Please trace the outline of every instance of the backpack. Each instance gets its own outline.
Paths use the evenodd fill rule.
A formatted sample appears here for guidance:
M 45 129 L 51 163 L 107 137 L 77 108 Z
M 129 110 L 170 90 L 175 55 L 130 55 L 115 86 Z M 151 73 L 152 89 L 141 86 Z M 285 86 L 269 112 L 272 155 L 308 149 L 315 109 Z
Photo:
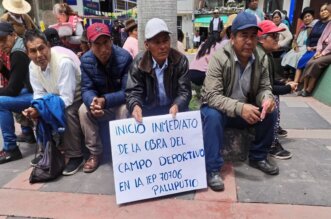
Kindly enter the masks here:
M 64 168 L 65 163 L 64 160 L 64 156 L 59 150 L 56 146 L 55 141 L 51 140 L 47 142 L 45 149 L 43 158 L 39 161 L 39 162 L 33 169 L 30 176 L 29 181 L 30 183 L 45 182 L 55 179 L 61 175 Z

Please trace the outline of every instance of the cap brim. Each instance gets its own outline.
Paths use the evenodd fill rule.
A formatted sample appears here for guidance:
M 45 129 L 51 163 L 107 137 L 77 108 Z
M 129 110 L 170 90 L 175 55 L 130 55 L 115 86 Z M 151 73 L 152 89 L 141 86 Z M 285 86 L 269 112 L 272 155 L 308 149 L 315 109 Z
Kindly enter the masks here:
M 111 35 L 109 34 L 103 33 L 101 33 L 97 35 L 90 39 L 90 42 L 94 42 L 94 41 L 98 39 L 96 38 L 99 38 L 101 36 L 106 36 L 111 37 Z
M 152 39 L 153 38 L 159 34 L 161 33 L 165 33 L 172 34 L 172 32 L 168 31 L 162 31 L 158 32 L 153 34 L 154 35 L 149 36 L 145 36 L 146 40 Z
M 269 33 L 275 33 L 282 32 L 286 30 L 286 28 L 281 28 L 277 27 L 273 29 L 268 32 Z
M 10 33 L 2 31 L 0 31 L 0 37 L 4 37 L 9 35 Z
M 245 25 L 244 25 L 241 27 L 235 30 L 236 31 L 238 31 L 250 28 L 254 27 L 261 31 L 263 30 L 257 25 L 253 24 L 247 24 Z

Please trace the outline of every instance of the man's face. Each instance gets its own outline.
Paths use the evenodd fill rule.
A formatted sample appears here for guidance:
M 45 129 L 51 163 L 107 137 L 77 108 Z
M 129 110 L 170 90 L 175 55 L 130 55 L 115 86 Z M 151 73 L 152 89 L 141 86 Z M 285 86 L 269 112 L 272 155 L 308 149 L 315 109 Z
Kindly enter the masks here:
M 43 71 L 46 70 L 47 66 L 50 61 L 51 57 L 51 51 L 47 44 L 41 39 L 40 38 L 36 38 L 31 41 L 28 41 L 26 44 L 27 48 L 27 52 L 28 56 L 36 65 L 40 66 Z
M 112 49 L 112 42 L 109 36 L 103 35 L 99 37 L 95 40 L 95 41 L 91 43 L 91 49 L 93 53 L 97 58 L 103 65 L 106 65 L 111 55 Z
M 256 27 L 252 27 L 247 29 L 241 30 L 236 33 L 231 35 L 232 44 L 235 52 L 237 56 L 240 61 L 248 61 L 252 55 L 253 52 L 256 47 L 257 43 L 257 34 L 258 30 Z
M 218 12 L 214 12 L 213 15 L 214 18 L 218 18 L 219 17 L 219 13 Z
M 256 10 L 258 7 L 258 2 L 260 1 L 256 0 L 251 0 L 249 4 L 249 8 L 253 10 Z
M 163 64 L 169 55 L 170 49 L 170 37 L 168 33 L 164 32 L 158 34 L 151 39 L 150 39 L 145 42 L 145 46 L 148 51 L 150 51 L 153 57 L 159 65 L 163 65 Z
M 329 18 L 330 14 L 330 12 L 328 10 L 327 5 L 323 5 L 320 9 L 320 16 L 321 20 L 325 20 Z
M 7 54 L 10 54 L 10 52 L 13 47 L 15 43 L 15 37 L 16 37 L 15 33 L 13 33 L 11 34 L 6 36 L 0 37 L 0 50 Z
M 260 40 L 261 43 L 264 49 L 269 53 L 277 50 L 278 48 L 279 33 L 268 33 L 270 34 L 263 35 Z

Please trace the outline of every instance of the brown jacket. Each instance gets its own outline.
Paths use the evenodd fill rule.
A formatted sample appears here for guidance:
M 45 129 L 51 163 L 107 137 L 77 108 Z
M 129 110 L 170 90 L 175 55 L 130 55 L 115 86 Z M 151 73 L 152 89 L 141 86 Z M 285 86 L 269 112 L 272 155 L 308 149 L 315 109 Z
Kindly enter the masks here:
M 28 14 L 23 14 L 21 15 L 23 20 L 23 24 L 19 23 L 12 18 L 9 14 L 8 12 L 1 16 L 0 20 L 9 22 L 13 24 L 14 29 L 18 36 L 23 37 L 27 29 L 28 30 L 37 29 L 37 27 L 34 23 L 31 18 Z

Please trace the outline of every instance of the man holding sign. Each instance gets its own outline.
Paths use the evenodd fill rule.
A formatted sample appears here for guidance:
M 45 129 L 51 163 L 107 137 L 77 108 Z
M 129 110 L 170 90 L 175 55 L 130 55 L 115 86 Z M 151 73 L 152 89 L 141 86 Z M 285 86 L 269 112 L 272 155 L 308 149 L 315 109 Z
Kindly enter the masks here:
M 160 115 L 170 113 L 174 116 L 180 111 L 186 111 L 191 97 L 191 89 L 190 80 L 188 74 L 188 60 L 184 55 L 175 50 L 170 47 L 170 33 L 165 22 L 158 18 L 153 18 L 147 22 L 145 30 L 145 42 L 146 52 L 139 54 L 135 59 L 130 69 L 126 91 L 127 108 L 135 119 L 139 122 L 142 122 L 142 116 Z
M 224 162 L 221 153 L 223 143 L 224 127 L 231 127 L 242 128 L 253 126 L 256 131 L 255 139 L 252 143 L 249 153 L 249 165 L 260 170 L 269 175 L 276 175 L 279 171 L 278 167 L 267 159 L 268 152 L 273 140 L 273 128 L 276 121 L 276 114 L 273 110 L 275 105 L 270 83 L 267 58 L 265 53 L 260 49 L 256 49 L 257 41 L 257 34 L 259 29 L 256 17 L 248 13 L 244 12 L 238 15 L 233 22 L 231 29 L 231 41 L 222 49 L 217 51 L 210 62 L 202 90 L 203 103 L 201 110 L 203 125 L 204 143 L 206 155 L 207 182 L 209 187 L 215 191 L 220 191 L 224 190 L 224 185 L 220 175 L 220 170 Z

